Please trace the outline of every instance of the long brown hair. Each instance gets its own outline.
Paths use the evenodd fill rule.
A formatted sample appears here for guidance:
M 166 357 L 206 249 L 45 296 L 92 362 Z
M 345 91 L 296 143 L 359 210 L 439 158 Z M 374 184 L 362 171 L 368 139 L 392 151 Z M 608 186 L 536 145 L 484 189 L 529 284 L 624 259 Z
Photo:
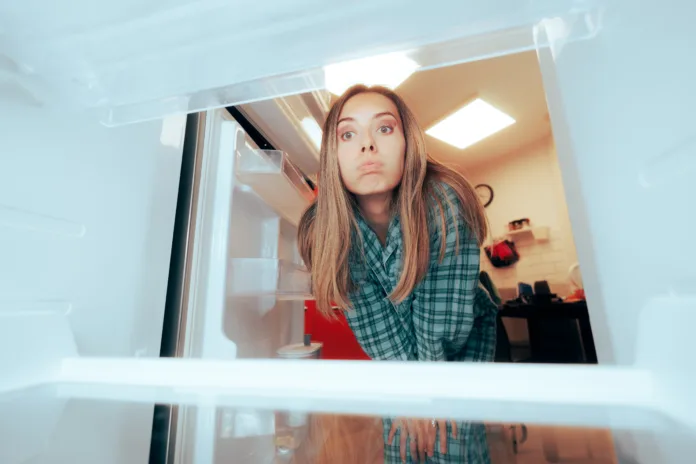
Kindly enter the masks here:
M 318 310 L 330 317 L 332 303 L 345 310 L 350 307 L 348 295 L 354 284 L 351 280 L 348 260 L 352 244 L 353 232 L 357 230 L 357 222 L 354 212 L 355 199 L 353 194 L 346 190 L 341 179 L 337 157 L 337 126 L 341 112 L 346 102 L 356 95 L 368 92 L 380 94 L 390 99 L 398 109 L 406 142 L 404 172 L 400 183 L 394 192 L 393 211 L 400 216 L 403 242 L 403 265 L 399 281 L 389 298 L 396 302 L 403 301 L 426 275 L 430 258 L 430 234 L 427 221 L 428 205 L 435 204 L 440 211 L 441 231 L 445 233 L 445 206 L 433 194 L 436 189 L 442 189 L 441 183 L 449 185 L 456 193 L 461 204 L 459 212 L 480 246 L 487 235 L 487 223 L 483 207 L 470 183 L 459 173 L 434 160 L 427 154 L 424 134 L 413 114 L 399 95 L 387 88 L 358 85 L 347 90 L 333 105 L 324 124 L 320 153 L 319 186 L 317 199 L 302 216 L 298 232 L 298 242 L 300 253 L 311 274 L 312 287 Z M 444 258 L 445 240 L 443 236 L 440 258 Z

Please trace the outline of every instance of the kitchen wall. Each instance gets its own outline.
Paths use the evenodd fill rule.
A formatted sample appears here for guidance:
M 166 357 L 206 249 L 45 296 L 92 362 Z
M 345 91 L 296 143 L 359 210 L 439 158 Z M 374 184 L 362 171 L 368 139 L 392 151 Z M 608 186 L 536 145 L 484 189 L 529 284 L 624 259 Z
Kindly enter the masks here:
M 494 200 L 486 209 L 493 237 L 505 236 L 508 222 L 516 219 L 529 218 L 533 226 L 545 226 L 550 228 L 549 240 L 544 242 L 527 239 L 516 241 L 521 258 L 517 264 L 509 268 L 499 269 L 493 268 L 486 256 L 482 254 L 482 269 L 487 270 L 499 288 L 515 288 L 520 280 L 531 284 L 539 280 L 547 280 L 551 286 L 552 291 L 564 296 L 569 291 L 568 272 L 570 267 L 577 259 L 559 167 L 552 137 L 550 136 L 493 162 L 461 170 L 473 184 L 486 183 L 494 189 Z

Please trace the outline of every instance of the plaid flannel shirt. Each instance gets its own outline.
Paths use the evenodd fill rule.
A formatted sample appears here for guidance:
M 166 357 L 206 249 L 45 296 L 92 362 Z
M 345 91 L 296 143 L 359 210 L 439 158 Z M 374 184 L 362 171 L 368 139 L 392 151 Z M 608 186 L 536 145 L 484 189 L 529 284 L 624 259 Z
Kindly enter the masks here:
M 349 262 L 355 289 L 350 295 L 351 310 L 347 312 L 347 320 L 362 348 L 373 360 L 480 362 L 493 362 L 496 337 L 496 314 L 497 308 L 479 282 L 480 250 L 476 240 L 459 213 L 460 203 L 454 190 L 446 184 L 441 184 L 445 193 L 436 191 L 445 210 L 447 232 L 444 258 L 440 260 L 442 234 L 440 213 L 433 205 L 427 214 L 430 227 L 430 266 L 426 276 L 403 302 L 396 304 L 387 298 L 399 280 L 403 252 L 403 244 L 399 217 L 394 217 L 389 226 L 385 247 L 362 217 L 358 214 L 359 236 L 355 236 L 354 245 Z M 453 463 L 486 464 L 490 462 L 484 425 L 480 423 L 464 423 L 459 426 L 459 437 L 449 437 L 448 453 L 441 455 L 437 446 L 431 463 Z M 399 431 L 391 446 L 385 442 L 391 425 L 391 419 L 384 419 L 385 462 L 400 462 Z

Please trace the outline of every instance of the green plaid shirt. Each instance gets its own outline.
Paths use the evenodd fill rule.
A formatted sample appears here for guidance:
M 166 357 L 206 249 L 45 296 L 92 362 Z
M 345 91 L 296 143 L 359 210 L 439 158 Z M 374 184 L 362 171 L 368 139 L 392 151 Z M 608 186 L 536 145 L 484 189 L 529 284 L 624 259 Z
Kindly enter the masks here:
M 389 226 L 385 247 L 362 217 L 358 216 L 359 231 L 362 241 L 356 236 L 350 260 L 351 276 L 357 289 L 349 295 L 352 308 L 346 315 L 351 328 L 364 351 L 374 360 L 488 362 L 494 361 L 497 308 L 479 282 L 480 250 L 478 244 L 459 213 L 460 204 L 454 189 L 443 183 L 444 193 L 435 190 L 445 209 L 447 233 L 444 258 L 439 260 L 442 240 L 440 213 L 434 205 L 429 212 L 430 236 L 430 267 L 424 279 L 403 302 L 395 304 L 387 298 L 398 283 L 403 253 L 403 244 L 399 217 L 394 217 Z M 449 453 L 440 456 L 437 446 L 435 456 L 427 462 L 480 464 L 490 462 L 484 425 L 468 423 L 459 426 L 459 436 L 449 438 Z M 398 432 L 393 445 L 386 444 L 386 438 L 392 421 L 385 418 L 385 462 L 400 462 Z M 448 207 L 448 201 L 454 207 L 452 212 Z

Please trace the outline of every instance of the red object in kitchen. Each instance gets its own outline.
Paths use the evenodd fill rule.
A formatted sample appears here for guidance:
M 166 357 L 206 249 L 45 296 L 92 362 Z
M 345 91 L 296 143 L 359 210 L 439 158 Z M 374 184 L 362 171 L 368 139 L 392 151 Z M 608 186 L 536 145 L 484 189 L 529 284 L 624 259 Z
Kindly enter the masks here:
M 305 305 L 306 309 L 304 326 L 306 334 L 311 334 L 312 341 L 320 342 L 323 344 L 322 351 L 322 359 L 336 360 L 370 360 L 369 356 L 363 351 L 350 328 L 342 311 L 335 310 L 337 319 L 329 319 L 325 317 L 317 311 L 315 301 L 311 300 L 306 300 Z

